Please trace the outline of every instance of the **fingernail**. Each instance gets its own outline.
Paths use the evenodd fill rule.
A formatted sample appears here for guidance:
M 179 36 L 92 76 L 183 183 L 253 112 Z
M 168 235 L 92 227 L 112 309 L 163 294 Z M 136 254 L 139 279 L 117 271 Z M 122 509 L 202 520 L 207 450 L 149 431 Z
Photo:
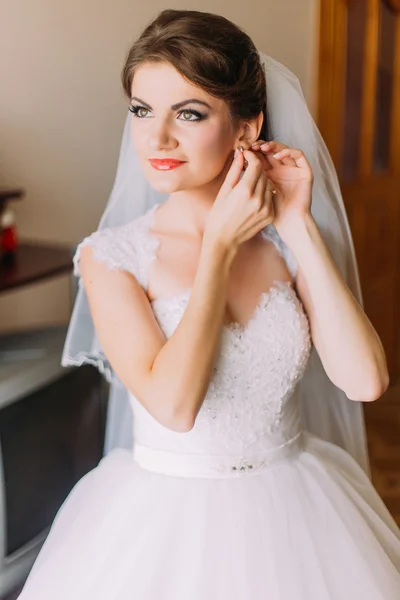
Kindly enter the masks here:
M 275 158 L 279 158 L 280 154 L 280 152 L 276 153 L 272 155 L 274 159 Z

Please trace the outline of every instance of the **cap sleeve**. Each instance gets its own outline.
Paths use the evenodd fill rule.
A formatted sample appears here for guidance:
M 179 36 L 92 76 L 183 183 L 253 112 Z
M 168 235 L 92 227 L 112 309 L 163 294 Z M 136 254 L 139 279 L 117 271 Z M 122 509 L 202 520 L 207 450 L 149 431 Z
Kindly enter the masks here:
M 287 267 L 292 278 L 295 282 L 296 278 L 298 269 L 298 264 L 296 260 L 288 247 L 279 235 L 275 227 L 271 223 L 263 230 L 263 234 L 264 238 L 274 243 L 280 254 L 284 259 L 286 263 Z
M 84 246 L 92 246 L 94 259 L 104 261 L 109 269 L 119 269 L 133 274 L 146 292 L 147 288 L 147 275 L 150 262 L 155 258 L 159 242 L 157 238 L 149 234 L 149 227 L 152 212 L 150 211 L 128 223 L 114 227 L 107 227 L 96 231 L 81 241 L 78 245 L 73 259 L 74 267 L 74 273 L 78 278 L 82 275 L 80 265 L 81 251 Z
M 104 262 L 110 270 L 122 270 L 132 273 L 143 287 L 147 289 L 147 280 L 146 276 L 147 272 L 146 256 L 142 238 L 143 230 L 134 222 L 122 226 L 107 228 L 96 231 L 81 241 L 77 246 L 76 251 L 73 257 L 74 273 L 75 277 L 81 277 L 80 261 L 82 248 L 86 246 L 91 246 L 93 250 L 93 255 L 96 260 Z
M 88 245 L 92 247 L 94 258 L 105 263 L 109 269 L 117 269 L 130 272 L 134 275 L 141 286 L 147 291 L 147 275 L 149 263 L 156 255 L 156 249 L 159 243 L 157 238 L 149 234 L 150 213 L 146 214 L 125 224 L 101 229 L 84 238 L 78 245 L 73 258 L 74 274 L 80 278 L 78 291 L 64 347 L 61 364 L 65 366 L 79 366 L 86 363 L 96 366 L 109 382 L 122 385 L 107 358 L 98 338 L 90 310 L 88 299 L 81 276 L 80 260 L 82 248 Z

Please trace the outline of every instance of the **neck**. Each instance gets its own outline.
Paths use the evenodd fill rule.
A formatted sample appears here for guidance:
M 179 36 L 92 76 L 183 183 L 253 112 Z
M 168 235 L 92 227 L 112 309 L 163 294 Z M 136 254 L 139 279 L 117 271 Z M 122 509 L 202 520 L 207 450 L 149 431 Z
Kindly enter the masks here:
M 180 190 L 171 194 L 165 203 L 171 210 L 175 214 L 179 214 L 179 221 L 187 234 L 202 238 L 209 213 L 219 192 L 226 175 L 223 171 L 218 177 L 200 188 Z

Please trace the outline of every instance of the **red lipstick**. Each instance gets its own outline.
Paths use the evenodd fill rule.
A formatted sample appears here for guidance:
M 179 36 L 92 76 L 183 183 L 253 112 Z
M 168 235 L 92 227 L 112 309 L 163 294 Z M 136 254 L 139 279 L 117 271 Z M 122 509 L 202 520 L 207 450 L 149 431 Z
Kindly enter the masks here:
M 174 159 L 149 159 L 150 164 L 155 168 L 161 170 L 170 170 L 182 165 L 183 164 L 185 164 L 185 162 Z

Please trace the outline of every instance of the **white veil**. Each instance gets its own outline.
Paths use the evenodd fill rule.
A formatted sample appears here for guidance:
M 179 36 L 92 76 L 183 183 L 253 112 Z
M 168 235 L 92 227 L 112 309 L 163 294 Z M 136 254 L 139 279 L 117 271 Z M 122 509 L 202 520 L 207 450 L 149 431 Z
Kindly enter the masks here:
M 345 281 L 359 303 L 363 304 L 354 247 L 335 169 L 326 146 L 309 112 L 298 80 L 295 75 L 275 60 L 260 52 L 260 58 L 265 68 L 267 85 L 267 110 L 273 139 L 303 151 L 310 163 L 314 177 L 311 212 L 332 255 Z M 298 386 L 304 428 L 325 440 L 335 443 L 349 452 L 369 475 L 369 466 L 362 403 L 349 400 L 344 393 L 332 383 L 326 374 L 314 346 L 307 369 Z M 118 380 L 104 354 L 95 332 L 84 287 L 81 281 L 69 327 L 62 357 L 62 366 L 93 364 L 103 373 L 111 385 L 105 449 L 106 453 L 115 447 L 132 447 L 132 419 L 127 390 Z M 99 225 L 99 229 L 121 225 L 140 216 L 155 204 L 166 200 L 168 196 L 155 191 L 145 179 L 130 137 L 130 123 L 131 113 L 128 113 L 123 134 L 116 178 L 109 200 Z

